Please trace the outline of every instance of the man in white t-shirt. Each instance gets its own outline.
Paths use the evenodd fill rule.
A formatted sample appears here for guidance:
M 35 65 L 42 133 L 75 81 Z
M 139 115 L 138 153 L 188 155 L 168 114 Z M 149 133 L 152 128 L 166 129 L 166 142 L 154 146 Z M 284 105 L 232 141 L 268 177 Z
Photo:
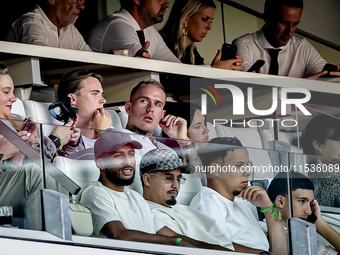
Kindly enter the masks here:
M 138 142 L 131 139 L 130 135 L 113 131 L 105 131 L 97 140 L 94 147 L 97 168 L 100 168 L 100 175 L 99 180 L 91 185 L 83 192 L 81 202 L 90 207 L 92 212 L 95 235 L 109 238 L 134 241 L 157 243 L 172 245 L 191 246 L 191 245 L 174 234 L 173 237 L 166 237 L 156 234 L 153 223 L 153 216 L 146 202 L 140 194 L 126 187 L 133 182 L 135 165 L 135 149 L 141 149 L 142 145 Z
M 291 0 L 266 0 L 263 14 L 265 23 L 261 30 L 253 33 L 244 35 L 234 40 L 233 44 L 237 46 L 237 52 L 243 60 L 243 70 L 247 72 L 255 62 L 260 59 L 264 60 L 265 64 L 261 68 L 261 73 L 279 75 L 300 78 L 307 77 L 316 78 L 328 72 L 321 72 L 326 62 L 313 46 L 303 37 L 294 35 L 301 18 L 303 9 L 303 0 L 289 1 Z M 331 73 L 336 76 L 340 76 L 340 71 Z
M 61 0 L 55 1 L 41 0 L 34 10 L 25 14 L 13 23 L 9 32 L 6 38 L 7 41 L 24 43 L 45 46 L 86 51 L 91 51 L 90 47 L 85 42 L 82 36 L 74 25 L 81 11 L 85 8 L 84 4 L 86 0 Z
M 190 206 L 215 219 L 220 228 L 232 242 L 255 249 L 269 250 L 269 244 L 266 236 L 249 208 L 242 203 L 235 201 L 235 197 L 239 196 L 246 199 L 254 205 L 263 209 L 271 207 L 272 203 L 265 190 L 257 186 L 248 187 L 248 177 L 251 171 L 247 168 L 249 161 L 248 151 L 244 148 L 237 146 L 243 146 L 237 138 L 222 137 L 212 139 L 207 146 L 200 151 L 199 155 L 205 168 L 211 169 L 207 173 L 208 187 L 203 187 L 199 193 L 192 199 Z M 287 254 L 287 250 L 286 233 L 279 220 L 277 215 L 271 216 L 275 208 L 268 210 L 265 214 L 270 231 L 270 250 L 275 254 Z
M 162 84 L 155 80 L 151 79 L 150 80 L 142 81 L 133 88 L 130 94 L 130 100 L 126 102 L 125 109 L 128 114 L 128 120 L 126 128 L 123 132 L 127 132 L 131 134 L 131 138 L 138 141 L 143 145 L 142 149 L 136 152 L 136 177 L 132 186 L 136 190 L 142 194 L 143 191 L 141 181 L 139 177 L 139 167 L 140 161 L 144 154 L 151 150 L 158 148 L 161 149 L 167 149 L 173 151 L 171 143 L 170 147 L 163 143 L 170 140 L 161 139 L 159 142 L 153 137 L 154 132 L 158 125 L 170 138 L 179 139 L 176 150 L 180 154 L 184 154 L 186 157 L 188 162 L 193 160 L 189 149 L 185 149 L 190 142 L 187 136 L 187 122 L 182 118 L 171 115 L 165 115 L 164 107 L 166 102 L 166 93 Z M 144 135 L 143 136 L 133 135 L 134 134 Z
M 91 31 L 88 42 L 92 50 L 96 52 L 108 53 L 112 50 L 128 49 L 132 51 L 132 55 L 136 55 L 153 59 L 181 63 L 178 59 L 167 46 L 160 35 L 153 26 L 154 24 L 162 22 L 166 9 L 169 8 L 169 0 L 142 0 L 138 1 L 128 0 L 121 0 L 121 10 L 108 16 L 99 22 Z
M 156 232 L 163 235 L 172 235 L 167 231 L 170 229 L 180 235 L 186 236 L 199 242 L 201 248 L 209 248 L 220 249 L 222 247 L 240 252 L 258 253 L 264 250 L 259 249 L 252 249 L 233 243 L 217 225 L 214 219 L 186 205 L 176 205 L 176 199 L 180 188 L 180 184 L 184 184 L 186 180 L 182 173 L 186 171 L 188 167 L 183 164 L 175 153 L 170 152 L 166 150 L 156 149 L 145 154 L 142 159 L 140 167 L 142 176 L 143 186 L 143 196 L 147 201 L 151 209 L 155 216 L 154 220 Z
M 320 208 L 318 203 L 314 198 L 314 184 L 309 178 L 302 174 L 297 172 L 291 172 L 292 205 L 293 207 L 293 217 L 305 220 L 310 216 L 316 216 L 313 220 L 310 218 L 316 226 L 317 233 L 324 237 L 328 242 L 334 246 L 336 250 L 329 246 L 325 246 L 320 242 L 317 243 L 319 255 L 334 255 L 339 254 L 340 250 L 340 234 L 329 225 L 322 217 Z M 289 208 L 287 176 L 287 173 L 279 173 L 272 181 L 268 188 L 268 194 L 271 200 L 278 208 L 279 213 L 281 213 L 282 218 L 281 220 L 283 225 L 286 226 L 286 221 L 289 217 Z

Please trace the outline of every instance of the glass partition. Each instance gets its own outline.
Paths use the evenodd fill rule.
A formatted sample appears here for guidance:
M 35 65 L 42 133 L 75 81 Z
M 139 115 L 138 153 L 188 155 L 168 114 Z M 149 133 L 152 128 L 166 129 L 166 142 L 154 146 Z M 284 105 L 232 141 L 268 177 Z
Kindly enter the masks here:
M 322 218 L 337 231 L 340 220 L 338 211 L 329 206 L 319 194 L 319 190 L 326 192 L 328 198 L 337 196 L 332 185 L 326 183 L 338 180 L 339 166 L 337 159 L 307 155 L 281 150 L 266 150 L 239 146 L 239 137 L 223 137 L 213 143 L 198 142 L 160 137 L 149 137 L 135 134 L 126 130 L 81 130 L 81 133 L 93 132 L 101 143 L 96 147 L 83 137 L 70 146 L 66 142 L 62 147 L 54 142 L 50 135 L 56 127 L 67 130 L 72 128 L 53 125 L 40 124 L 36 127 L 39 143 L 35 145 L 34 154 L 18 139 L 8 139 L 20 149 L 20 156 L 4 157 L 11 167 L 9 171 L 5 162 L 1 162 L 2 174 L 0 188 L 8 193 L 1 193 L 2 200 L 0 204 L 2 216 L 10 214 L 8 207 L 12 207 L 13 215 L 12 224 L 5 220 L 6 224 L 21 228 L 31 228 L 27 224 L 27 218 L 35 204 L 25 204 L 35 191 L 41 190 L 46 182 L 46 189 L 53 189 L 59 194 L 64 194 L 69 202 L 69 225 L 72 229 L 72 234 L 77 235 L 97 237 L 111 237 L 97 218 L 103 204 L 93 202 L 108 199 L 99 194 L 98 200 L 91 200 L 91 190 L 98 186 L 113 193 L 130 191 L 138 202 L 134 205 L 128 203 L 119 214 L 124 226 L 131 229 L 138 228 L 139 224 L 145 220 L 140 214 L 133 220 L 125 224 L 125 217 L 138 206 L 148 210 L 148 205 L 157 215 L 161 212 L 166 214 L 158 216 L 160 220 L 173 212 L 166 212 L 171 207 L 185 206 L 190 208 L 177 224 L 188 224 L 199 233 L 205 230 L 208 239 L 201 239 L 201 235 L 192 235 L 192 232 L 180 232 L 165 220 L 164 225 L 169 224 L 169 228 L 178 234 L 187 235 L 195 240 L 220 246 L 229 249 L 233 247 L 227 242 L 233 238 L 225 233 L 215 217 L 223 215 L 222 210 L 217 210 L 218 214 L 206 215 L 208 211 L 198 205 L 199 195 L 206 190 L 219 194 L 224 202 L 239 206 L 242 215 L 247 212 L 255 220 L 246 220 L 247 224 L 260 229 L 268 229 L 266 220 L 276 219 L 279 223 L 279 211 L 282 216 L 280 226 L 286 226 L 285 220 L 292 215 L 301 219 L 306 219 L 296 215 L 294 204 L 295 194 L 292 184 L 288 184 L 287 173 L 293 171 L 310 178 L 315 187 L 315 197 L 321 206 Z M 284 174 L 289 193 L 283 195 L 285 203 L 284 209 L 279 207 L 276 213 L 272 217 L 261 211 L 266 205 L 275 203 L 268 190 L 274 178 L 280 173 Z M 206 223 L 195 216 L 188 218 L 189 210 L 197 210 L 211 221 L 224 237 L 217 237 L 210 233 Z M 247 240 L 240 245 L 263 250 L 268 241 L 254 242 L 254 240 Z M 140 231 L 154 233 L 158 232 L 155 221 L 151 220 L 149 226 L 142 226 Z M 11 122 L 11 130 L 1 127 L 1 138 L 10 138 L 9 133 L 14 133 L 15 123 Z M 244 190 L 256 188 L 262 197 L 247 197 Z M 22 173 L 21 179 L 12 179 L 8 177 L 11 172 L 15 175 Z M 44 165 L 39 154 L 43 143 L 44 147 Z M 276 241 L 281 245 L 286 246 L 286 239 Z M 80 191 L 69 190 L 73 183 Z M 19 122 L 17 129 L 21 129 L 26 122 Z M 19 188 L 21 196 L 14 190 L 14 184 Z M 230 231 L 233 232 L 238 227 L 231 224 Z M 275 211 L 274 207 L 269 210 L 271 215 Z M 10 150 L 10 146 L 6 144 L 5 151 Z M 44 136 L 41 140 L 40 132 L 41 128 Z M 20 165 L 17 159 L 24 159 Z M 50 213 L 55 217 L 59 212 Z M 43 218 L 36 208 L 37 215 Z M 46 195 L 47 200 L 54 198 Z M 144 202 L 142 195 L 149 202 Z M 214 197 L 209 195 L 208 201 Z M 29 154 L 34 159 L 28 159 Z M 205 248 L 215 248 L 209 245 Z M 156 187 L 149 188 L 156 183 Z M 262 243 L 258 247 L 255 243 Z

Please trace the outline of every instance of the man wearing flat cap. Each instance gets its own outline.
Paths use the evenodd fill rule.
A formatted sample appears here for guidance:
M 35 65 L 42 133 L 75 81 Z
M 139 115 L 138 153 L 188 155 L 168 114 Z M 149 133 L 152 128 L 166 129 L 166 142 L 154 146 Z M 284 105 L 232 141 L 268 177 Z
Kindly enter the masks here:
M 125 186 L 130 185 L 133 181 L 135 170 L 135 149 L 141 149 L 142 145 L 138 141 L 132 140 L 129 134 L 106 130 L 98 139 L 95 143 L 94 148 L 97 167 L 101 170 L 99 180 L 95 182 L 83 192 L 81 200 L 83 203 L 91 208 L 95 235 L 109 238 L 134 241 L 157 243 L 172 245 L 189 246 L 193 246 L 183 240 L 179 240 L 179 236 L 166 237 L 156 234 L 153 222 L 153 216 L 146 202 L 141 195 Z
M 146 153 L 141 160 L 140 170 L 143 186 L 143 196 L 147 201 L 150 208 L 155 217 L 154 220 L 155 230 L 157 234 L 172 236 L 173 231 L 174 232 L 191 240 L 196 240 L 197 244 L 191 243 L 196 246 L 202 248 L 225 250 L 234 250 L 240 252 L 258 253 L 262 250 L 251 249 L 237 244 L 233 244 L 226 236 L 224 232 L 218 227 L 214 219 L 186 205 L 176 205 L 176 199 L 180 188 L 180 184 L 184 184 L 186 180 L 182 175 L 189 167 L 180 160 L 175 152 L 162 149 L 155 149 Z

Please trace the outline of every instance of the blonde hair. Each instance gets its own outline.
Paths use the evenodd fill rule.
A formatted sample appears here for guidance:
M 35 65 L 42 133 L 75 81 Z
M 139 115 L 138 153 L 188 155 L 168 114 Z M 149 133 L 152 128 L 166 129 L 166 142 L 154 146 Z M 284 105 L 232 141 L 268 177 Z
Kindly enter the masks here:
M 177 0 L 174 4 L 171 11 L 169 18 L 165 26 L 159 33 L 167 36 L 172 37 L 172 41 L 175 49 L 177 58 L 180 59 L 185 56 L 186 52 L 185 41 L 185 36 L 183 33 L 184 24 L 187 20 L 198 12 L 207 8 L 210 7 L 216 8 L 216 6 L 212 0 Z M 190 60 L 192 64 L 195 64 L 195 60 L 194 51 L 196 44 L 194 43 L 189 46 L 190 48 Z M 177 17 L 181 17 L 178 19 Z

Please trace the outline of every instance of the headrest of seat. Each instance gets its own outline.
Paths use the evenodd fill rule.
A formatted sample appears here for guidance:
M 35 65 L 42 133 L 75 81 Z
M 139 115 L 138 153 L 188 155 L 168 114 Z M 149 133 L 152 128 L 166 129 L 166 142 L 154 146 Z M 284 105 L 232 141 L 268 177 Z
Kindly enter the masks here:
M 116 129 L 115 130 L 119 131 L 123 129 L 122 121 L 121 120 L 118 114 L 115 110 L 107 110 L 111 117 L 112 122 L 112 126 Z
M 16 98 L 16 103 L 15 101 L 12 105 L 12 108 L 11 113 L 14 114 L 18 115 L 24 119 L 26 118 L 26 113 L 23 102 L 20 100 L 22 99 Z
M 218 137 L 237 137 L 241 142 L 244 147 L 253 148 L 258 148 L 262 149 L 263 148 L 261 139 L 259 133 L 256 129 L 250 128 L 242 128 L 228 127 L 221 125 L 216 125 L 215 129 Z
M 217 137 L 216 129 L 214 127 L 212 123 L 208 122 L 207 123 L 207 127 L 209 130 L 209 134 L 208 132 L 209 137 L 209 141 L 210 140 Z
M 56 167 L 67 175 L 67 176 L 81 187 L 81 192 L 73 198 L 80 201 L 80 197 L 82 192 L 93 182 L 98 180 L 100 175 L 100 170 L 98 169 L 94 160 L 77 160 L 59 156 L 54 159 L 53 163 L 55 167 Z

